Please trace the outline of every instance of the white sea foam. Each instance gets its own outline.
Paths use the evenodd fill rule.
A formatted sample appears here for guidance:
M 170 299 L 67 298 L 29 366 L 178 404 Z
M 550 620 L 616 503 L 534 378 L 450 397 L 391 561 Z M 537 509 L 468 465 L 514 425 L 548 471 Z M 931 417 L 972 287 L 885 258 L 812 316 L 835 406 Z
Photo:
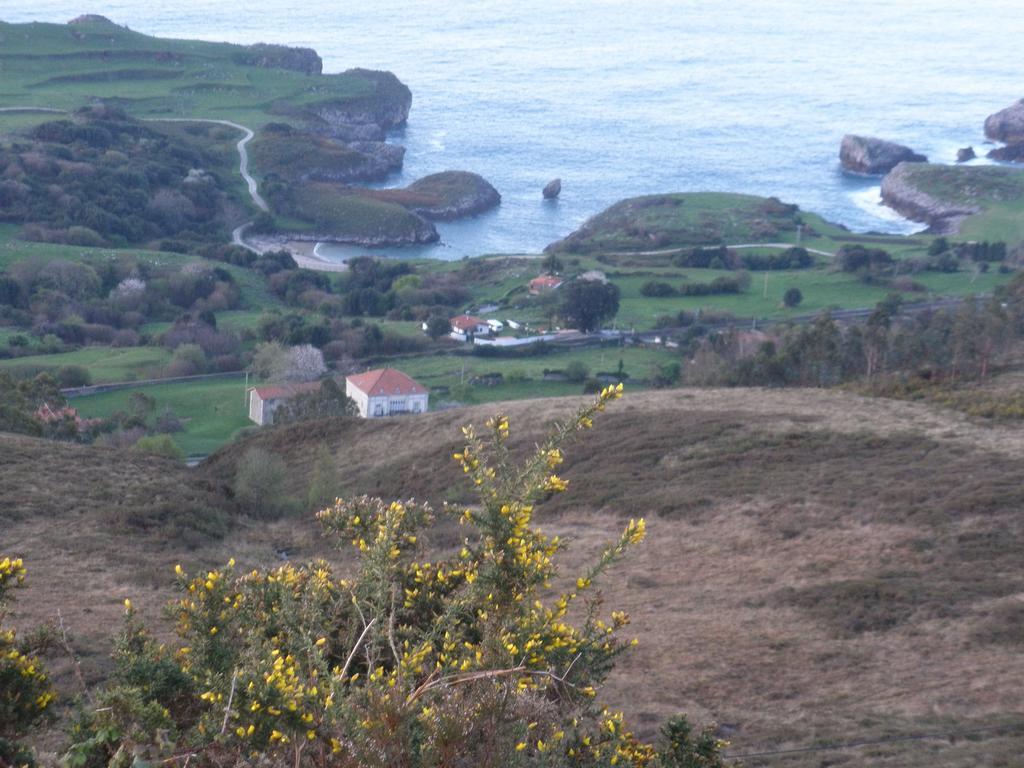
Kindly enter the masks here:
M 878 220 L 881 228 L 888 233 L 901 234 L 913 234 L 925 230 L 927 225 L 907 219 L 891 208 L 883 204 L 880 186 L 872 186 L 850 194 L 849 197 L 855 206 Z

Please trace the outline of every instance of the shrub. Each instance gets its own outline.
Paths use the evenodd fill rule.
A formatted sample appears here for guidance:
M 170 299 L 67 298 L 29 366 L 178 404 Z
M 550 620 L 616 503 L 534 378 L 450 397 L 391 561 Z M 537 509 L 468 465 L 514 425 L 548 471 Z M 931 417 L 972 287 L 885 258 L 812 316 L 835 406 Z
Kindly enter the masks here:
M 799 288 L 791 287 L 784 292 L 783 299 L 783 304 L 788 308 L 795 308 L 803 301 L 803 295 Z
M 287 495 L 286 488 L 287 468 L 281 458 L 263 449 L 254 447 L 245 452 L 240 460 L 236 469 L 234 488 L 236 499 L 248 513 L 258 517 L 269 518 L 278 517 L 292 510 L 293 506 Z
M 317 452 L 307 497 L 307 504 L 310 509 L 318 510 L 333 505 L 342 494 L 342 485 L 337 476 L 337 472 L 332 454 L 326 445 L 321 445 Z
M 567 363 L 564 370 L 567 380 L 574 383 L 583 383 L 589 374 L 589 368 L 584 362 L 577 360 L 572 360 Z
M 68 388 L 89 386 L 92 382 L 92 378 L 90 372 L 86 368 L 76 365 L 65 365 L 56 370 L 55 377 L 62 388 Z
M 647 281 L 641 288 L 641 294 L 646 297 L 671 297 L 679 294 L 674 287 L 667 282 L 657 281 Z
M 183 461 L 185 457 L 183 450 L 177 445 L 169 435 L 165 434 L 146 436 L 139 439 L 132 448 L 137 451 L 167 458 L 178 461 Z
M 44 667 L 34 654 L 34 649 L 19 641 L 14 630 L 4 628 L 2 624 L 7 615 L 8 592 L 23 585 L 26 573 L 22 560 L 3 557 L 0 561 L 0 765 L 28 765 L 32 763 L 31 754 L 16 740 L 27 735 L 42 722 L 49 712 L 49 706 L 54 698 Z

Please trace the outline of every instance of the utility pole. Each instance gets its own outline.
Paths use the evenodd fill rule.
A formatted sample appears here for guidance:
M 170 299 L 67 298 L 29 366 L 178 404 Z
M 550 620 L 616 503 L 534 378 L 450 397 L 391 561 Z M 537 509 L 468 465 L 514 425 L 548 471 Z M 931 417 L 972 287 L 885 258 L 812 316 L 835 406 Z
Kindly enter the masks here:
M 249 373 L 247 369 L 245 372 L 245 387 L 243 397 L 243 403 L 246 407 L 248 404 L 248 381 Z
M 764 280 L 763 297 L 767 299 L 768 293 L 768 272 L 766 271 L 764 275 Z

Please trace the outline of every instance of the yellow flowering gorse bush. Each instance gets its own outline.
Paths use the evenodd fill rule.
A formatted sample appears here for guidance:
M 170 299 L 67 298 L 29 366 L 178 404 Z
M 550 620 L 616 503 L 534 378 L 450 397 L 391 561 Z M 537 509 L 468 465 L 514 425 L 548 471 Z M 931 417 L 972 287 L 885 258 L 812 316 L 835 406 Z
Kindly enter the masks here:
M 46 716 L 54 697 L 46 672 L 36 655 L 19 641 L 15 630 L 3 626 L 7 614 L 8 594 L 14 589 L 23 585 L 27 572 L 22 560 L 5 556 L 0 561 L 0 765 L 25 763 L 27 759 L 22 757 L 16 740 L 24 736 Z

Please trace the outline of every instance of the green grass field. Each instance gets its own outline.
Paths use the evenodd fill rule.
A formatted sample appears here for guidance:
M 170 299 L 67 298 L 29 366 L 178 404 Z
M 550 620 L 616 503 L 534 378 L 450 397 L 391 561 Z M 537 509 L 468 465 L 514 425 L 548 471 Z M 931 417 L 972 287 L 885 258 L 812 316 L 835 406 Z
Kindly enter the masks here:
M 78 25 L 0 23 L 0 36 L 3 40 L 3 106 L 42 106 L 70 110 L 99 99 L 117 104 L 137 116 L 216 118 L 261 125 L 279 114 L 299 113 L 318 102 L 389 98 L 388 84 L 376 84 L 369 79 L 354 74 L 308 75 L 298 71 L 253 66 L 254 52 L 244 46 L 188 40 L 173 40 L 150 37 L 110 23 L 92 22 Z M 43 113 L 4 115 L 0 127 L 22 127 L 54 117 Z
M 544 370 L 564 370 L 571 362 L 576 361 L 586 366 L 591 375 L 601 372 L 615 373 L 621 358 L 626 373 L 633 379 L 647 378 L 659 364 L 676 358 L 670 351 L 653 348 L 607 346 L 580 350 L 556 350 L 546 355 L 522 358 L 493 358 L 468 355 L 426 355 L 393 361 L 390 365 L 401 370 L 428 387 L 449 387 L 453 394 L 448 399 L 456 399 L 462 402 L 473 403 L 581 393 L 581 384 L 563 382 L 548 382 L 543 380 Z M 506 381 L 496 386 L 462 386 L 473 378 L 500 371 Z
M 160 376 L 162 368 L 171 360 L 171 351 L 161 347 L 124 347 L 90 346 L 66 353 L 36 355 L 0 360 L 0 369 L 31 368 L 57 369 L 62 366 L 82 366 L 88 370 L 94 384 L 128 381 Z
M 184 424 L 184 431 L 174 434 L 172 439 L 189 455 L 208 454 L 230 440 L 241 429 L 252 425 L 247 416 L 247 402 L 243 376 L 205 381 L 158 384 L 72 399 L 71 403 L 83 417 L 108 417 L 117 411 L 127 409 L 128 400 L 133 392 L 140 391 L 155 399 L 157 414 L 169 407 Z
M 640 292 L 641 286 L 652 277 L 612 277 L 611 281 L 619 285 L 621 291 L 620 308 L 616 320 L 619 327 L 646 330 L 656 326 L 655 320 L 661 315 L 678 313 L 681 309 L 691 312 L 714 310 L 728 312 L 738 317 L 779 320 L 829 309 L 848 309 L 872 307 L 891 293 L 891 287 L 865 285 L 855 275 L 819 268 L 815 269 L 751 273 L 751 286 L 743 293 L 730 295 L 654 298 L 645 297 Z M 927 300 L 939 295 L 962 295 L 991 293 L 997 286 L 1008 281 L 1010 276 L 991 271 L 983 274 L 961 272 L 948 274 L 931 272 L 910 276 L 913 281 L 926 287 L 929 291 L 918 293 L 908 292 L 903 295 L 907 302 Z M 717 270 L 687 269 L 673 272 L 685 274 L 689 282 L 703 283 L 732 273 Z M 786 290 L 795 287 L 803 293 L 803 300 L 799 306 L 790 309 L 783 305 L 782 297 Z M 657 277 L 671 284 L 679 284 L 682 280 Z

